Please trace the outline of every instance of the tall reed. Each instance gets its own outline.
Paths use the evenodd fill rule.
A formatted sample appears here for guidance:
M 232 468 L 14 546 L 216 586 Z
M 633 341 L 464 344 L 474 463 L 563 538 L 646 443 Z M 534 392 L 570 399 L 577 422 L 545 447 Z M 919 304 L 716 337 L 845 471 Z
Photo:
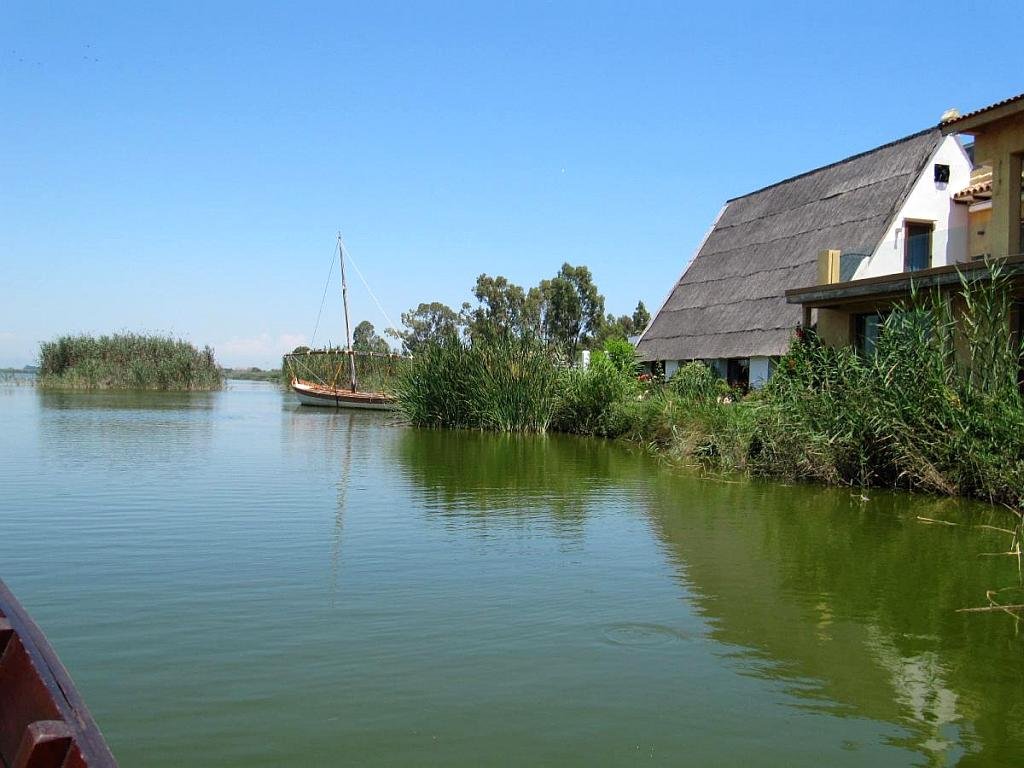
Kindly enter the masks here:
M 810 332 L 796 339 L 766 389 L 759 414 L 757 455 L 752 457 L 756 471 L 768 475 L 862 485 L 897 485 L 946 494 L 967 495 L 1020 508 L 1024 505 L 1024 405 L 1018 383 L 1022 351 L 1010 328 L 1011 293 L 1008 278 L 998 265 L 993 265 L 991 281 L 970 283 L 965 279 L 956 295 L 917 295 L 887 316 L 875 352 L 862 356 L 850 349 L 831 350 Z
M 129 333 L 121 333 L 107 336 L 65 335 L 40 345 L 40 367 L 37 384 L 44 387 L 98 389 L 203 390 L 219 389 L 223 383 L 222 372 L 215 360 L 213 350 L 208 346 L 201 350 L 181 339 Z
M 490 342 L 473 344 L 454 335 L 424 346 L 399 374 L 396 390 L 400 409 L 416 425 L 491 430 L 505 432 L 544 432 L 549 428 L 560 401 L 559 385 L 561 372 L 557 361 L 545 347 L 531 339 L 500 337 Z

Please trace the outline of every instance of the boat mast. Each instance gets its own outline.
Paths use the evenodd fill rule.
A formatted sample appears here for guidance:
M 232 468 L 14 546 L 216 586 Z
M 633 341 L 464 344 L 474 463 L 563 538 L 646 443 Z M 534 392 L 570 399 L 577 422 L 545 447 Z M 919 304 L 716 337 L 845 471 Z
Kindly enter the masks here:
M 341 234 L 339 231 L 338 238 L 339 259 L 341 266 L 341 280 L 347 347 L 346 352 L 349 361 L 350 381 L 350 387 L 352 392 L 356 392 L 357 388 L 356 373 L 353 345 L 350 327 L 349 312 L 347 300 L 347 287 L 345 267 L 345 254 Z

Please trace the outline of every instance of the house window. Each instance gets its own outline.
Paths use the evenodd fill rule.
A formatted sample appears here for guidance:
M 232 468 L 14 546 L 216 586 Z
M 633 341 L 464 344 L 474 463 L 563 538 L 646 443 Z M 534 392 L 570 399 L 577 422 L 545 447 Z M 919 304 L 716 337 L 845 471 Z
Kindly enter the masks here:
M 884 325 L 884 319 L 878 312 L 856 315 L 855 322 L 856 335 L 855 342 L 857 351 L 866 356 L 874 353 Z
M 726 378 L 730 386 L 745 389 L 749 387 L 749 359 L 745 358 L 735 358 L 727 360 L 727 373 Z
M 929 268 L 931 266 L 932 234 L 934 226 L 932 223 L 912 222 L 905 222 L 905 271 L 915 271 Z

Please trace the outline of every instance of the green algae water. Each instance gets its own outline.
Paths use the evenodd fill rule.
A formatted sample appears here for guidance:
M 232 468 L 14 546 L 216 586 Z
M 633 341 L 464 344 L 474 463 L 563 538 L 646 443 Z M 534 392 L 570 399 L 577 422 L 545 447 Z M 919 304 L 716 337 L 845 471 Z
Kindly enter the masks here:
M 1024 757 L 1024 632 L 1008 614 L 956 612 L 985 602 L 985 591 L 1017 585 L 1016 559 L 982 555 L 1007 549 L 1007 535 L 971 524 L 1005 525 L 1005 518 L 985 507 L 893 494 L 701 479 L 612 444 L 561 437 L 527 438 L 409 429 L 389 415 L 302 408 L 270 385 L 234 382 L 228 391 L 198 394 L 69 393 L 0 385 L 0 573 L 49 635 L 123 766 L 836 765 L 1019 765 Z M 920 517 L 962 524 L 925 524 Z

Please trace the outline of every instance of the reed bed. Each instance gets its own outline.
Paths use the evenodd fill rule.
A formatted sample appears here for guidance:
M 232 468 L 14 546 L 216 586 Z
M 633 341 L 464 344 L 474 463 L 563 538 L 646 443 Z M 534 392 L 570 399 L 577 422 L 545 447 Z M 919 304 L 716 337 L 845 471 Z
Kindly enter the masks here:
M 96 337 L 88 335 L 66 335 L 40 345 L 40 368 L 37 381 L 39 386 L 51 388 L 96 389 L 190 390 L 216 390 L 223 386 L 222 372 L 215 359 L 213 350 L 208 346 L 200 350 L 188 342 L 170 337 L 123 333 Z
M 0 384 L 7 386 L 33 386 L 35 383 L 35 377 L 33 374 L 20 371 L 0 370 Z
M 970 496 L 1024 510 L 1024 407 L 1018 379 L 1023 352 L 1010 327 L 1010 287 L 996 267 L 992 283 L 964 283 L 956 297 L 920 296 L 887 317 L 874 355 L 859 355 L 849 349 L 831 350 L 810 333 L 797 338 L 762 396 L 753 469 L 763 474 L 846 484 L 903 486 L 941 494 Z
M 474 345 L 453 335 L 428 345 L 412 359 L 397 381 L 397 394 L 400 408 L 414 424 L 425 426 L 479 429 L 507 432 L 544 432 L 549 428 L 560 401 L 561 368 L 554 355 L 537 341 L 509 336 Z

